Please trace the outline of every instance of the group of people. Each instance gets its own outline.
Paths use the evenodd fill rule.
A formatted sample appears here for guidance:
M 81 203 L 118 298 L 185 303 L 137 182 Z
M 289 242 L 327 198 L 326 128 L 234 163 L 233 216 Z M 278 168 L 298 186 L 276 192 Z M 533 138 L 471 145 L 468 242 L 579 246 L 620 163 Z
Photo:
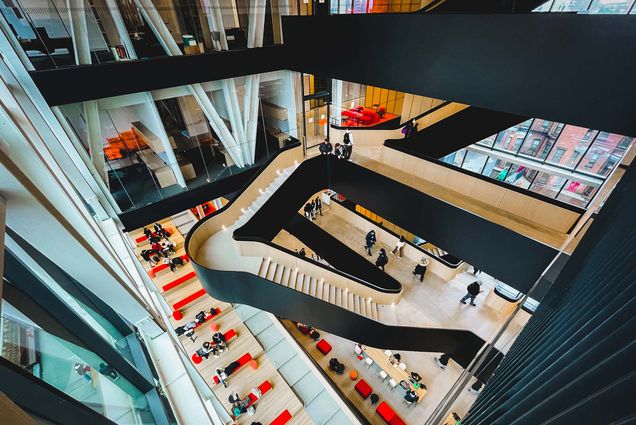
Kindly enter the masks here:
M 142 258 L 152 266 L 155 266 L 161 260 L 163 264 L 168 264 L 171 271 L 184 264 L 183 258 L 177 257 L 172 258 L 176 251 L 176 245 L 170 238 L 170 233 L 162 227 L 161 223 L 154 223 L 154 232 L 144 226 L 143 231 L 151 245 L 150 249 L 143 249 L 140 254 Z
M 206 321 L 210 318 L 218 314 L 216 308 L 212 308 L 208 311 L 201 311 L 195 315 L 195 319 L 186 323 L 183 325 L 176 328 L 175 327 L 175 331 L 178 336 L 184 335 L 191 339 L 194 343 L 197 337 L 194 334 L 197 327 Z
M 314 199 L 310 201 L 312 202 L 307 202 L 303 208 L 304 215 L 307 219 L 311 220 L 315 220 L 318 214 L 323 215 L 322 210 L 322 202 L 319 196 Z
M 338 143 L 335 144 L 335 150 L 328 138 L 325 138 L 324 142 L 319 145 L 319 150 L 322 155 L 329 155 L 333 153 L 338 159 L 350 160 L 353 148 L 353 140 L 351 131 L 348 127 L 343 136 L 342 144 Z
M 232 393 L 228 398 L 228 400 L 232 405 L 231 411 L 234 418 L 235 419 L 239 418 L 242 414 L 246 413 L 250 416 L 254 414 L 256 407 L 252 403 L 251 398 L 249 393 L 245 398 L 241 399 L 238 393 Z M 258 388 L 253 388 L 251 392 L 258 400 L 262 395 L 262 391 Z
M 420 281 L 423 281 L 429 262 L 428 258 L 423 257 L 413 270 L 412 274 L 416 276 L 420 276 Z M 378 240 L 374 230 L 370 230 L 366 235 L 364 248 L 369 256 L 373 256 L 371 250 Z M 385 267 L 388 263 L 389 259 L 385 249 L 381 248 L 379 251 L 375 264 L 379 268 L 383 271 L 385 271 Z M 394 248 L 390 253 L 394 256 L 397 252 L 398 258 L 402 258 L 403 250 L 406 244 L 406 240 L 404 236 L 400 236 Z
M 195 353 L 202 358 L 208 359 L 210 355 L 216 358 L 220 357 L 220 354 L 226 351 L 229 351 L 229 347 L 227 343 L 223 334 L 217 331 L 212 337 L 212 341 L 207 341 L 203 343 L 201 347 Z

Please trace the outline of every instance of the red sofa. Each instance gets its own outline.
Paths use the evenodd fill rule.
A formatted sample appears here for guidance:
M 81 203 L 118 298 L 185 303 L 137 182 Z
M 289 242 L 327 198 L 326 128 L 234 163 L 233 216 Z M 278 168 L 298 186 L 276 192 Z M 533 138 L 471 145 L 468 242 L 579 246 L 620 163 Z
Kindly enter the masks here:
M 342 111 L 342 115 L 355 122 L 364 125 L 371 125 L 376 123 L 380 121 L 381 119 L 377 112 L 373 109 L 358 106 L 358 107 L 353 108 Z
M 407 425 L 395 412 L 386 402 L 382 401 L 375 410 L 385 422 L 390 425 Z
M 292 416 L 288 410 L 284 410 L 276 419 L 269 424 L 272 425 L 283 425 L 290 421 L 292 417 Z
M 332 347 L 326 340 L 322 339 L 317 343 L 317 347 L 320 352 L 325 355 L 329 353 L 331 351 Z

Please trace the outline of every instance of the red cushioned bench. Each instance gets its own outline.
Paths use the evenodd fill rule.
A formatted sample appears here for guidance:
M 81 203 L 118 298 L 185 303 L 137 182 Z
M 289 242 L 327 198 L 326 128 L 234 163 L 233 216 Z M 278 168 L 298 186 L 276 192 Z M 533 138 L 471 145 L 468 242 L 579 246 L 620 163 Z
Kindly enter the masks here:
M 164 292 L 177 287 L 184 283 L 196 278 L 196 273 L 192 271 L 170 282 L 163 286 L 162 285 L 162 289 Z
M 272 389 L 272 385 L 267 381 L 265 381 L 260 385 L 258 387 L 261 392 L 261 397 L 265 394 L 270 390 Z M 250 401 L 247 407 L 248 407 L 255 403 L 258 399 L 254 393 L 250 392 L 249 395 Z
M 390 425 L 407 425 L 394 411 L 386 402 L 382 401 L 375 410 L 385 422 Z
M 363 379 L 360 379 L 356 384 L 354 388 L 362 397 L 362 398 L 366 400 L 373 391 L 372 387 Z
M 136 244 L 138 245 L 142 244 L 148 240 L 146 239 L 148 239 L 146 235 L 143 235 L 135 239 Z M 169 228 L 165 228 L 166 231 L 171 235 L 175 234 L 174 233 L 173 229 Z M 155 233 L 157 232 L 152 232 L 153 235 L 157 234 Z
M 205 289 L 201 289 L 177 302 L 173 306 L 173 316 L 176 320 L 180 320 L 183 316 L 179 310 L 192 302 L 205 295 L 206 293 Z
M 288 410 L 285 410 L 275 419 L 268 425 L 283 425 L 290 421 L 292 417 L 292 416 Z
M 148 273 L 151 278 L 155 278 L 157 274 L 158 273 L 169 269 L 169 264 L 164 264 L 162 263 L 148 270 Z M 180 257 L 184 262 L 184 264 L 188 262 L 189 262 L 189 260 L 188 256 L 184 254 L 184 255 L 180 256 Z
M 250 353 L 246 353 L 237 360 L 239 364 L 239 365 L 232 374 L 235 374 L 252 359 L 252 357 Z M 219 384 L 220 382 L 219 377 L 215 375 L 213 378 L 215 384 Z

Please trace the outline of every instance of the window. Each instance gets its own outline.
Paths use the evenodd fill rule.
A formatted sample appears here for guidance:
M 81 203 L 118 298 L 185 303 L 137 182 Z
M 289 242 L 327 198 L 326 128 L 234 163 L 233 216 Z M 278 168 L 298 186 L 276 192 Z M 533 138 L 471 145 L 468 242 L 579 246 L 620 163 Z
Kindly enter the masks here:
M 519 151 L 519 154 L 525 155 L 542 160 L 546 158 L 556 139 L 563 128 L 562 124 L 551 121 L 539 119 L 535 119 L 531 126 L 525 141 Z
M 517 152 L 519 149 L 529 129 L 532 119 L 531 119 L 512 127 L 505 131 L 499 133 L 494 143 L 494 147 L 511 152 Z
M 629 10 L 634 0 L 594 0 L 591 5 L 589 9 L 589 13 L 594 14 L 626 14 Z
M 564 155 L 567 150 L 563 148 L 557 148 L 555 153 L 552 158 L 553 162 L 559 163 L 562 159 Z
M 497 135 L 498 134 L 495 134 L 491 136 L 476 143 L 482 145 L 489 147 L 492 147 Z
M 566 125 L 561 132 L 556 140 L 552 153 L 548 154 L 547 162 L 567 168 L 574 168 L 577 164 L 579 157 L 583 155 L 590 145 L 598 132 L 590 129 L 571 125 Z
M 478 173 L 480 173 L 485 164 L 488 157 L 487 155 L 472 151 L 468 150 L 462 166 L 464 169 Z
M 533 171 L 522 165 L 512 164 L 506 177 L 504 181 L 507 183 L 514 185 L 518 187 L 527 189 L 530 185 L 531 180 L 535 173 L 530 173 Z
M 615 165 L 619 163 L 633 140 L 632 138 L 605 132 L 600 132 L 578 166 L 578 170 L 583 171 L 605 177 L 608 175 Z
M 585 208 L 589 202 L 598 191 L 598 187 L 593 186 L 580 183 L 579 181 L 568 180 L 562 190 L 558 195 L 557 199 L 567 203 L 573 205 L 583 208 Z
M 482 174 L 495 179 L 502 181 L 504 181 L 508 174 L 511 163 L 500 159 L 489 157 Z
M 587 9 L 590 0 L 555 0 L 555 1 L 551 9 L 552 12 L 562 12 L 583 11 Z
M 551 198 L 555 198 L 565 183 L 566 179 L 562 177 L 549 174 L 541 171 L 529 189 L 531 191 Z
M 454 165 L 458 167 L 461 167 L 466 151 L 467 150 L 463 149 L 461 150 L 453 153 L 446 156 L 442 158 L 442 161 L 452 165 Z

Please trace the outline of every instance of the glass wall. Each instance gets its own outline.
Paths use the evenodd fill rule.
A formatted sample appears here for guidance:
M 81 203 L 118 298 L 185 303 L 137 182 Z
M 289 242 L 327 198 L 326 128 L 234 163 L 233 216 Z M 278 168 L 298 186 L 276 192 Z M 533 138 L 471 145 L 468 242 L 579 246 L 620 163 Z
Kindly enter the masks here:
M 472 146 L 441 158 L 445 162 L 475 173 L 554 199 L 582 208 L 586 208 L 597 192 L 604 180 L 621 161 L 634 138 L 540 119 L 531 119 L 478 142 Z M 572 177 L 572 173 L 579 175 L 578 179 Z
M 364 127 L 377 125 L 392 120 L 396 119 L 400 116 L 404 102 L 405 97 L 405 93 L 397 91 L 352 82 L 340 81 L 338 86 L 334 84 L 334 87 L 341 87 L 341 96 L 333 92 L 333 102 L 340 102 L 334 107 L 334 111 L 340 111 L 339 116 L 335 115 L 331 117 L 331 123 L 340 126 L 353 126 Z
M 78 142 L 78 148 L 89 154 L 92 164 L 108 186 L 121 211 L 132 210 L 254 167 L 260 166 L 281 149 L 298 138 L 299 117 L 298 74 L 288 71 L 279 71 L 264 74 L 178 87 L 103 99 L 93 102 L 64 105 L 60 107 L 70 135 Z M 248 85 L 255 80 L 259 82 L 259 91 L 248 99 L 245 95 Z M 256 110 L 255 119 L 247 126 L 243 116 Z M 207 96 L 207 102 L 200 96 Z
M 536 12 L 574 12 L 596 14 L 621 14 L 636 13 L 634 10 L 634 0 L 550 0 L 534 10 Z
M 0 12 L 29 58 L 35 69 L 49 69 L 76 65 L 140 59 L 167 55 L 162 45 L 173 44 L 180 54 L 196 54 L 221 50 L 243 49 L 254 44 L 249 42 L 249 21 L 255 16 L 248 0 L 221 0 L 213 6 L 199 0 L 156 0 L 144 2 L 144 10 L 139 10 L 133 0 L 118 0 L 116 9 L 111 8 L 107 3 L 98 1 L 84 1 L 84 8 L 68 8 L 65 0 L 6 0 L 0 8 Z M 262 42 L 264 46 L 281 43 L 280 11 L 278 7 L 273 9 L 270 2 L 263 2 L 266 17 L 264 21 Z M 75 47 L 88 45 L 89 55 L 77 54 Z M 86 32 L 77 31 L 78 35 L 74 34 L 71 22 L 76 22 L 75 28 L 80 28 L 85 24 Z M 161 33 L 170 34 L 171 40 L 160 40 Z M 216 27 L 221 21 L 223 28 Z M 79 36 L 84 42 L 77 43 Z

